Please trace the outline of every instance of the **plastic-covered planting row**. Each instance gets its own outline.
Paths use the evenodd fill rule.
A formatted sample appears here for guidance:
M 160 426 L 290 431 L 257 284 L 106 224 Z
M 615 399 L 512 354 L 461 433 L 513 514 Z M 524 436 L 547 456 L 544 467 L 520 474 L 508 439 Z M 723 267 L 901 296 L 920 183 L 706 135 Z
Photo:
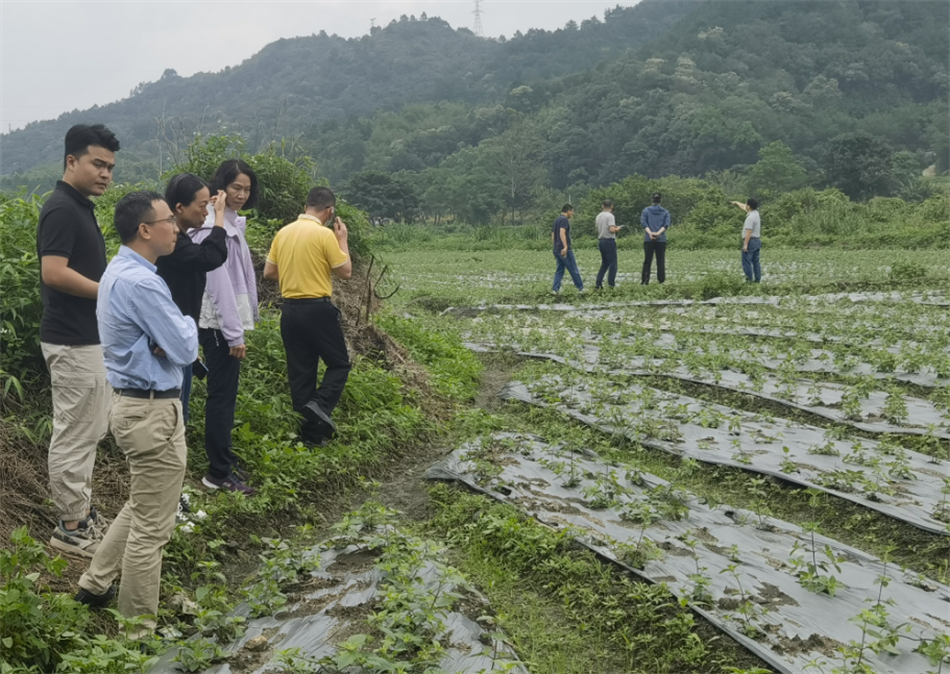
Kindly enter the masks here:
M 432 608 L 424 615 L 421 608 L 409 616 L 415 634 L 430 644 L 442 644 L 431 670 L 472 674 L 497 670 L 527 674 L 516 655 L 500 637 L 498 627 L 483 627 L 476 621 L 491 612 L 486 600 L 467 585 L 457 572 L 441 563 L 442 551 L 424 542 L 408 564 L 386 562 L 385 539 L 395 532 L 388 526 L 353 544 L 349 539 L 332 541 L 309 552 L 319 557 L 319 567 L 301 587 L 299 599 L 273 616 L 249 620 L 244 636 L 224 648 L 229 660 L 205 670 L 206 674 L 225 674 L 236 671 L 259 674 L 283 671 L 280 660 L 291 658 L 300 668 L 292 671 L 418 671 L 391 669 L 392 663 L 400 660 L 399 654 L 383 657 L 373 652 L 374 643 L 362 637 L 375 629 L 368 623 L 374 611 L 384 613 L 386 607 L 378 606 L 383 599 Z M 169 649 L 152 670 L 152 674 L 178 674 L 181 670 L 173 660 L 180 649 Z M 408 629 L 404 624 L 376 625 L 395 634 L 398 642 L 400 631 Z M 403 549 L 413 545 L 413 538 L 403 537 L 391 545 Z M 247 617 L 251 608 L 244 602 L 236 608 L 235 614 Z M 348 665 L 342 656 L 349 652 L 354 654 Z M 399 651 L 398 643 L 391 651 Z
M 714 341 L 704 342 L 703 346 L 688 345 L 684 347 L 674 334 L 661 335 L 644 343 L 644 337 L 597 337 L 592 331 L 554 330 L 547 328 L 549 335 L 548 343 L 557 344 L 561 352 L 581 349 L 587 352 L 586 360 L 600 360 L 601 344 L 609 344 L 609 350 L 626 363 L 645 362 L 647 356 L 624 353 L 625 349 L 669 353 L 668 358 L 682 361 L 707 359 L 714 363 L 755 364 L 765 369 L 849 376 L 865 376 L 881 380 L 896 380 L 927 388 L 950 386 L 950 379 L 924 360 L 917 364 L 894 362 L 891 369 L 882 370 L 868 362 L 862 362 L 855 357 L 848 357 L 844 362 L 831 351 L 822 349 L 810 349 L 805 353 L 789 350 L 785 351 L 769 346 L 738 348 L 721 347 Z M 536 351 L 545 348 L 536 344 L 522 343 L 507 334 L 503 344 L 510 348 Z M 471 342 L 490 341 L 476 335 L 476 331 L 470 331 L 467 337 Z M 935 354 L 935 358 L 950 358 L 948 354 Z
M 604 463 L 594 452 L 572 452 L 523 436 L 500 434 L 460 448 L 428 472 L 431 479 L 457 480 L 515 506 L 552 527 L 569 527 L 577 541 L 654 583 L 663 583 L 705 617 L 783 674 L 829 671 L 855 661 L 854 648 L 860 650 L 864 662 L 881 674 L 929 671 L 929 661 L 914 649 L 949 630 L 950 588 L 920 576 L 909 575 L 866 553 L 765 515 L 723 507 L 711 508 L 659 478 L 626 466 Z M 864 610 L 881 617 L 879 626 L 869 625 L 858 616 Z M 894 641 L 887 650 L 878 647 L 890 636 Z
M 884 293 L 837 293 L 814 295 L 780 296 L 740 296 L 718 297 L 707 300 L 658 300 L 626 301 L 578 305 L 559 303 L 530 305 L 526 304 L 486 304 L 473 307 L 450 307 L 444 310 L 442 314 L 463 313 L 474 311 L 494 310 L 505 311 L 583 311 L 600 308 L 605 309 L 644 306 L 743 305 L 760 305 L 779 306 L 790 303 L 800 303 L 819 304 L 842 301 L 858 302 L 910 302 L 929 306 L 950 307 L 950 302 L 941 294 L 909 293 L 895 291 Z
M 582 382 L 568 386 L 559 376 L 547 376 L 528 385 L 513 381 L 499 393 L 500 397 L 555 409 L 604 432 L 634 440 L 643 446 L 708 463 L 725 465 L 772 476 L 808 487 L 814 487 L 937 534 L 950 535 L 950 481 L 947 462 L 905 449 L 896 443 L 867 440 L 840 440 L 831 438 L 824 429 L 740 411 L 692 398 L 638 385 L 623 386 Z
M 639 369 L 610 369 L 596 365 L 599 354 L 592 348 L 584 353 L 584 363 L 552 354 L 522 351 L 518 355 L 558 362 L 586 372 L 594 373 L 600 371 L 612 376 L 661 376 L 747 394 L 810 413 L 869 432 L 931 436 L 942 446 L 950 458 L 950 415 L 940 410 L 930 401 L 906 395 L 899 391 L 887 392 L 876 390 L 861 392 L 857 387 L 838 384 L 800 379 L 785 381 L 772 374 L 753 376 L 732 370 L 696 371 L 684 365 L 671 366 L 666 361 L 655 359 L 633 359 L 630 365 Z M 467 343 L 468 348 L 477 351 L 492 350 L 489 346 Z

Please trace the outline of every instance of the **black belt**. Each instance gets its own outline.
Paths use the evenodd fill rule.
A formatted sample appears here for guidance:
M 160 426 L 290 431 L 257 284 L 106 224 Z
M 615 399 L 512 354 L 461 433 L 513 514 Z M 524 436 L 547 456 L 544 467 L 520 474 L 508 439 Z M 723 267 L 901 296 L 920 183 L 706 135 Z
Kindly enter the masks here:
M 140 399 L 176 399 L 181 397 L 181 390 L 178 388 L 164 391 L 146 390 L 127 388 L 125 389 L 114 389 L 117 394 L 121 396 Z
M 305 298 L 287 298 L 283 300 L 284 303 L 291 304 L 296 304 L 327 303 L 332 302 L 332 298 L 329 296 L 321 296 L 323 297 Z

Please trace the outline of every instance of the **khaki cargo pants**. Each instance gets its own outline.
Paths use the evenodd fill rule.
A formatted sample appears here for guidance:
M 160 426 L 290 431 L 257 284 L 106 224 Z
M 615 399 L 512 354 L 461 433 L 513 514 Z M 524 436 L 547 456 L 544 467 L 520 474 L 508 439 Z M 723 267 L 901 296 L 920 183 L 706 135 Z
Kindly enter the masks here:
M 160 586 L 163 548 L 173 533 L 186 464 L 186 446 L 180 399 L 140 399 L 121 396 L 115 393 L 112 400 L 111 429 L 118 445 L 126 455 L 130 470 L 130 497 L 107 531 L 94 556 L 89 569 L 80 579 L 79 585 L 92 593 L 101 594 L 107 591 L 117 576 L 122 573 L 117 607 L 124 617 L 152 616 L 145 620 L 143 633 L 128 635 L 136 639 L 155 628 Z
M 92 494 L 92 478 L 98 443 L 107 433 L 111 388 L 107 382 L 102 350 L 99 345 L 83 346 L 70 346 L 42 343 L 41 348 L 51 375 L 53 411 L 53 426 L 48 457 L 48 467 L 52 499 L 63 521 L 76 521 L 85 519 L 90 509 Z

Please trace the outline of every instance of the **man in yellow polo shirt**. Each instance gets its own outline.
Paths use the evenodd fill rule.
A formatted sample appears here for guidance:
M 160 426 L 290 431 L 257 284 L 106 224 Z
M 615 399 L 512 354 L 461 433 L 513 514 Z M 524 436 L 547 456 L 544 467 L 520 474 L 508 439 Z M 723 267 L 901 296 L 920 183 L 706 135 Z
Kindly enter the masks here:
M 344 389 L 351 368 L 342 329 L 340 312 L 332 303 L 332 273 L 343 280 L 352 276 L 352 263 L 349 256 L 347 227 L 335 213 L 335 195 L 327 187 L 315 187 L 308 193 L 305 212 L 297 220 L 280 229 L 273 242 L 265 263 L 264 278 L 278 281 L 282 298 L 281 332 L 286 354 L 293 408 L 305 418 L 301 426 L 301 439 L 309 446 L 322 446 L 337 430 L 331 416 Z M 318 362 L 321 358 L 327 368 L 317 388 Z

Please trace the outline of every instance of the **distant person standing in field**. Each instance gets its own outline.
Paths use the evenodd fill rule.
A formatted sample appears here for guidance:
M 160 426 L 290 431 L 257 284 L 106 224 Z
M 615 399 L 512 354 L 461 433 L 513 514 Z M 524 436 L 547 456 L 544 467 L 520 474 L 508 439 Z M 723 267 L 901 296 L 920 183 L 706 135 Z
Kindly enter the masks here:
M 611 288 L 615 287 L 618 264 L 616 235 L 620 228 L 616 224 L 613 212 L 613 202 L 605 199 L 602 203 L 602 212 L 596 216 L 595 221 L 598 237 L 598 242 L 602 263 L 596 278 L 595 289 L 602 290 L 605 273 L 607 274 L 608 284 Z
M 226 194 L 220 190 L 214 198 L 210 194 L 210 188 L 204 180 L 191 173 L 181 173 L 172 177 L 166 187 L 165 199 L 176 220 L 178 233 L 174 252 L 157 260 L 157 273 L 168 285 L 173 300 L 183 315 L 190 317 L 198 324 L 202 300 L 206 284 L 206 273 L 222 266 L 227 259 L 226 235 L 224 230 L 226 201 Z M 194 363 L 184 366 L 181 393 L 184 424 L 189 422 L 189 405 Z M 202 226 L 208 216 L 208 205 L 214 203 L 214 225 L 209 235 L 199 244 L 195 244 L 188 235 L 188 231 Z
M 743 269 L 747 282 L 761 283 L 760 253 L 761 247 L 761 220 L 756 199 L 750 197 L 745 204 L 737 201 L 730 202 L 747 212 L 743 228 L 742 261 Z
M 336 432 L 332 415 L 347 382 L 350 364 L 341 323 L 341 313 L 332 303 L 332 278 L 349 279 L 353 271 L 348 248 L 348 232 L 345 224 L 335 213 L 335 195 L 327 187 L 315 187 L 308 194 L 304 213 L 295 221 L 280 229 L 274 239 L 265 263 L 264 278 L 278 281 L 282 298 L 281 335 L 285 348 L 293 408 L 305 418 L 300 430 L 301 440 L 309 446 L 320 446 Z M 323 379 L 317 388 L 318 364 L 322 359 L 326 367 Z
M 570 227 L 570 219 L 573 215 L 573 205 L 566 204 L 561 208 L 561 213 L 552 225 L 552 236 L 553 252 L 556 262 L 556 269 L 553 281 L 552 294 L 559 295 L 561 284 L 566 269 L 569 273 L 575 286 L 580 292 L 584 292 L 583 284 L 571 244 Z
M 98 444 L 107 432 L 111 392 L 106 376 L 96 314 L 99 282 L 107 267 L 105 243 L 90 196 L 101 196 L 111 183 L 119 141 L 105 125 L 79 125 L 70 128 L 65 137 L 64 174 L 41 210 L 37 231 L 37 254 L 40 261 L 40 285 L 43 313 L 40 325 L 41 350 L 51 375 L 53 417 L 48 459 L 51 494 L 58 518 L 49 545 L 61 552 L 92 558 L 106 530 L 92 503 L 92 478 Z
M 109 603 L 116 592 L 113 582 L 121 575 L 117 609 L 125 618 L 145 617 L 141 623 L 128 629 L 127 638 L 144 639 L 156 628 L 161 582 L 163 548 L 172 535 L 187 459 L 180 393 L 183 367 L 195 361 L 198 351 L 198 333 L 193 319 L 180 313 L 165 282 L 155 274 L 157 259 L 173 252 L 179 231 L 175 219 L 161 194 L 143 191 L 128 193 L 116 204 L 114 220 L 122 245 L 102 276 L 98 291 L 98 322 L 107 377 L 114 389 L 111 419 L 112 434 L 127 460 L 130 476 L 129 497 L 98 547 L 88 570 L 81 576 L 76 601 L 98 609 Z
M 248 477 L 231 447 L 241 362 L 246 356 L 245 332 L 253 330 L 258 316 L 258 303 L 255 271 L 249 248 L 245 238 L 246 220 L 238 211 L 256 206 L 259 196 L 257 176 L 247 163 L 239 159 L 229 159 L 219 166 L 211 182 L 211 192 L 225 192 L 224 228 L 226 239 L 227 259 L 224 265 L 208 273 L 199 316 L 199 339 L 209 371 L 205 415 L 205 447 L 209 462 L 209 470 L 201 482 L 207 489 L 222 489 L 251 495 L 255 491 L 245 483 Z M 217 215 L 212 212 L 201 227 L 190 234 L 192 240 L 198 245 L 213 234 Z
M 671 217 L 668 211 L 660 205 L 662 197 L 661 193 L 653 193 L 652 198 L 652 205 L 643 210 L 641 216 L 641 223 L 645 231 L 644 246 L 644 260 L 641 278 L 641 285 L 648 285 L 650 280 L 653 257 L 656 255 L 657 279 L 660 284 L 665 283 L 665 266 L 666 232 L 671 224 Z

